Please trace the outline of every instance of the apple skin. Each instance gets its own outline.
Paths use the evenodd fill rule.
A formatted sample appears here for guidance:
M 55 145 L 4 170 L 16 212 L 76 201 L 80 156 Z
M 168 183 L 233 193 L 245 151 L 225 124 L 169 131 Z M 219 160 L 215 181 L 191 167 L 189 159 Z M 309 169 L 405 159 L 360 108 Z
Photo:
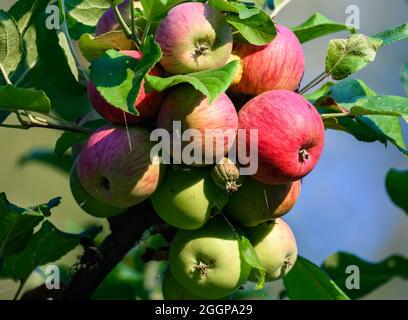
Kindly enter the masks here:
M 324 126 L 319 113 L 313 105 L 300 95 L 288 90 L 271 90 L 255 97 L 245 104 L 238 114 L 240 129 L 246 129 L 246 141 L 238 141 L 239 152 L 243 154 L 250 149 L 250 138 L 249 129 L 258 129 L 258 170 L 253 177 L 260 182 L 267 184 L 283 184 L 299 180 L 308 174 L 316 165 L 321 155 L 324 144 Z
M 162 288 L 163 298 L 166 300 L 202 300 L 202 298 L 191 293 L 186 290 L 182 285 L 178 283 L 172 274 L 169 268 L 167 268 L 165 272 L 163 277 Z
M 297 181 L 281 185 L 265 185 L 249 177 L 247 178 L 237 192 L 232 194 L 228 203 L 224 210 L 226 213 L 243 226 L 249 227 L 253 227 L 265 222 L 281 217 L 290 211 L 294 206 L 297 200 L 301 190 L 301 182 Z
M 297 247 L 295 238 L 291 229 L 288 224 L 280 218 L 271 223 L 265 223 L 253 228 L 249 228 L 246 230 L 249 238 L 253 246 L 262 266 L 266 269 L 266 281 L 273 281 L 283 277 L 289 272 L 295 263 L 297 258 Z M 255 272 L 252 272 L 249 279 L 252 281 L 257 282 L 257 277 Z
M 173 7 L 162 21 L 156 31 L 155 40 L 160 46 L 163 52 L 163 56 L 161 63 L 165 70 L 173 74 L 184 74 L 222 67 L 228 60 L 232 51 L 232 31 L 221 12 L 212 8 L 206 4 L 195 2 L 186 2 Z
M 154 163 L 150 158 L 150 151 L 154 144 L 150 139 L 150 135 L 149 131 L 141 127 L 129 127 L 128 134 L 125 127 L 111 125 L 103 127 L 92 135 L 84 145 L 78 158 L 77 169 L 79 178 L 82 185 L 87 192 L 95 198 L 113 206 L 123 208 L 127 208 L 137 204 L 150 197 L 159 185 L 165 167 L 159 163 L 158 156 L 154 158 Z M 129 142 L 132 146 L 132 150 L 130 149 Z
M 121 214 L 127 209 L 112 206 L 105 203 L 96 199 L 89 194 L 83 187 L 80 182 L 77 171 L 77 167 L 76 162 L 71 170 L 70 177 L 70 186 L 71 192 L 75 200 L 82 210 L 91 215 L 95 217 L 102 218 L 106 218 L 116 216 Z
M 241 286 L 247 279 L 250 273 L 251 268 L 240 255 L 239 244 L 234 232 L 222 216 L 218 216 L 211 220 L 202 228 L 193 231 L 179 230 L 171 243 L 169 255 L 169 265 L 172 273 L 176 280 L 184 286 L 189 292 L 206 299 L 215 299 L 225 297 L 231 294 Z
M 160 109 L 157 119 L 157 124 L 159 128 L 163 128 L 173 133 L 173 121 L 180 121 L 182 130 L 191 129 L 198 129 L 201 133 L 201 139 L 197 139 L 193 142 L 202 153 L 202 164 L 212 164 L 217 162 L 221 157 L 227 153 L 235 139 L 238 126 L 238 118 L 237 113 L 233 104 L 226 94 L 223 93 L 210 105 L 207 98 L 200 92 L 196 90 L 190 85 L 182 85 L 170 93 L 164 101 Z M 217 146 L 214 139 L 214 143 L 210 144 L 206 144 L 206 135 L 205 130 L 225 130 L 222 132 L 224 143 L 224 149 L 219 151 L 217 159 Z M 174 157 L 182 158 L 175 154 L 169 152 Z M 189 143 L 191 142 L 183 142 L 182 147 Z
M 162 93 L 155 91 L 148 93 L 145 92 L 144 85 L 144 81 L 143 79 L 139 93 L 134 105 L 140 114 L 136 115 L 126 112 L 113 106 L 105 100 L 91 81 L 88 82 L 88 97 L 93 108 L 105 119 L 113 123 L 122 125 L 125 124 L 125 115 L 127 124 L 136 124 L 154 118 L 162 102 L 164 97 Z M 123 50 L 122 53 L 138 60 L 141 60 L 141 53 L 134 50 Z M 155 66 L 150 72 L 149 75 L 160 76 L 164 73 L 159 66 Z
M 230 91 L 251 95 L 257 95 L 270 90 L 284 89 L 294 91 L 298 88 L 304 73 L 304 67 L 305 63 L 303 49 L 295 34 L 287 28 L 278 24 L 276 25 L 277 35 L 271 43 L 261 46 L 257 46 L 247 43 L 239 43 L 234 45 L 233 53 L 241 58 L 241 62 L 243 70 L 241 79 L 239 83 L 230 87 Z
M 229 197 L 226 193 L 219 192 L 218 188 L 213 182 L 207 171 L 202 168 L 189 167 L 175 168 L 169 167 L 165 175 L 161 184 L 151 198 L 152 204 L 158 215 L 168 224 L 180 229 L 191 230 L 201 228 L 208 220 L 213 212 L 220 209 L 225 206 L 228 201 Z
M 121 29 L 120 25 L 117 21 L 115 14 L 111 6 L 101 17 L 98 21 L 95 31 L 95 35 L 98 36 L 108 32 L 117 30 Z M 131 20 L 129 6 L 129 0 L 127 0 L 118 5 L 119 10 L 126 23 L 130 26 Z M 134 1 L 136 8 L 142 9 L 142 4 L 138 1 Z

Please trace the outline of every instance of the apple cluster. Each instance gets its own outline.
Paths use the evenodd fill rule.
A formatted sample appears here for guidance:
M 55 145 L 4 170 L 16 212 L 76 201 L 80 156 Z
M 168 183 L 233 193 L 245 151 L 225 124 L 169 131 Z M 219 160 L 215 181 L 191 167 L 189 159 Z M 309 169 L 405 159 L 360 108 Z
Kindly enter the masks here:
M 76 200 L 85 211 L 97 217 L 112 217 L 149 198 L 157 214 L 168 224 L 179 229 L 171 243 L 169 251 L 169 267 L 163 278 L 163 294 L 165 299 L 221 299 L 229 296 L 247 281 L 258 281 L 259 275 L 242 256 L 237 229 L 243 232 L 250 241 L 266 274 L 266 280 L 271 281 L 284 277 L 295 263 L 297 255 L 297 245 L 291 229 L 281 218 L 294 207 L 301 189 L 301 179 L 314 168 L 322 152 L 324 141 L 324 127 L 319 113 L 309 101 L 297 93 L 304 71 L 304 56 L 302 46 L 293 32 L 281 25 L 276 25 L 276 37 L 268 44 L 258 46 L 242 41 L 234 41 L 231 28 L 222 12 L 200 2 L 186 2 L 172 8 L 155 31 L 155 38 L 163 53 L 161 61 L 149 73 L 163 77 L 219 68 L 232 60 L 238 60 L 240 66 L 232 85 L 213 102 L 190 85 L 182 84 L 171 88 L 164 92 L 145 92 L 143 83 L 134 106 L 140 115 L 128 113 L 109 104 L 90 80 L 88 87 L 89 100 L 96 111 L 110 123 L 97 131 L 83 144 L 71 173 L 71 190 Z M 182 130 L 197 129 L 202 135 L 203 155 L 215 145 L 205 142 L 205 129 L 229 129 L 236 133 L 240 129 L 256 129 L 258 133 L 257 173 L 252 176 L 240 176 L 240 165 L 225 157 L 214 160 L 212 165 L 166 165 L 149 156 L 153 145 L 149 135 L 152 128 L 161 128 L 171 131 L 173 121 L 180 121 Z M 97 34 L 120 28 L 112 11 L 108 10 L 98 23 Z M 247 151 L 252 138 L 248 133 L 244 142 L 239 141 L 232 146 Z M 137 60 L 141 59 L 141 53 L 135 50 L 121 52 Z M 225 156 L 231 146 L 225 143 Z

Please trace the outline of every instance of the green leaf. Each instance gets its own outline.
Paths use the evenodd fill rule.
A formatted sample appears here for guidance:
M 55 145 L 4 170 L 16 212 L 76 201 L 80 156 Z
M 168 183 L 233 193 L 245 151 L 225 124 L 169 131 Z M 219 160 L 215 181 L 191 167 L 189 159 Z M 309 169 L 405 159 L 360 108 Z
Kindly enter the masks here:
M 255 289 L 263 289 L 265 284 L 266 276 L 266 269 L 262 266 L 258 257 L 252 245 L 247 237 L 242 234 L 240 234 L 238 239 L 239 243 L 240 254 L 247 264 L 257 271 L 258 275 L 258 282 Z
M 405 95 L 408 96 L 408 65 L 407 63 L 401 71 L 401 80 L 403 84 L 404 87 Z
M 79 245 L 81 239 L 86 237 L 93 238 L 100 232 L 102 228 L 93 228 L 80 234 L 73 234 L 62 232 L 49 222 L 45 221 L 42 225 L 40 230 L 33 235 L 29 243 L 25 249 L 19 253 L 5 258 L 2 273 L 8 275 L 14 279 L 17 279 L 23 282 L 27 279 L 35 268 L 58 260 Z
M 340 31 L 349 30 L 349 28 L 345 25 L 331 20 L 319 13 L 315 13 L 314 15 L 309 18 L 302 24 L 296 27 L 292 28 L 292 30 L 296 35 L 301 43 L 303 43 L 314 39 L 320 37 Z
M 74 144 L 79 144 L 87 140 L 91 134 L 89 133 L 81 133 L 67 132 L 63 132 L 56 142 L 54 152 L 58 158 L 61 158 L 67 150 L 71 148 Z M 101 127 L 107 123 L 104 119 L 96 120 L 85 123 L 83 127 L 95 130 Z
M 95 37 L 87 33 L 86 33 L 81 36 L 79 41 L 79 45 L 81 52 L 86 59 L 90 62 L 96 58 L 100 57 L 106 50 L 113 49 L 120 51 L 121 50 L 128 50 L 132 49 L 132 42 L 128 40 L 124 32 L 120 31 L 112 31 L 97 37 Z
M 270 8 L 273 10 L 271 14 L 272 17 L 274 17 L 292 0 L 267 0 L 268 6 Z
M 23 110 L 36 112 L 43 113 L 49 113 L 51 106 L 50 100 L 43 91 L 31 89 L 26 89 L 20 88 L 10 85 L 0 86 L 0 110 L 10 111 Z
M 408 23 L 406 23 L 393 29 L 387 30 L 379 33 L 373 36 L 373 38 L 376 38 L 381 40 L 382 42 L 382 46 L 388 45 L 398 41 L 408 39 Z
M 48 0 L 20 0 L 15 2 L 8 12 L 13 18 L 18 28 L 21 35 L 23 35 L 34 19 L 37 15 L 45 10 L 50 1 Z
M 401 277 L 408 280 L 408 259 L 398 256 L 392 256 L 378 263 L 373 263 L 363 260 L 356 256 L 345 252 L 339 252 L 332 255 L 323 263 L 322 267 L 337 284 L 347 293 L 350 298 L 355 299 L 360 298 L 376 289 L 390 280 L 395 277 Z M 360 285 L 358 290 L 354 289 L 349 290 L 346 286 L 347 279 L 351 274 L 346 272 L 348 266 L 356 266 L 359 270 L 359 281 Z
M 182 83 L 187 83 L 191 85 L 196 89 L 208 97 L 210 104 L 223 92 L 225 92 L 230 85 L 234 77 L 238 65 L 238 61 L 233 61 L 220 68 L 182 75 L 177 75 L 166 78 L 161 78 L 156 76 L 146 75 L 146 84 L 155 90 L 160 92 Z
M 298 256 L 296 263 L 283 280 L 285 287 L 288 293 L 289 298 L 293 300 L 346 300 L 350 299 L 346 295 L 324 271 L 308 260 L 300 256 Z
M 50 216 L 50 210 L 60 204 L 60 198 L 53 199 L 47 203 L 29 208 L 21 208 L 9 202 L 5 194 L 6 193 L 0 193 L 0 257 L 10 256 L 23 250 L 28 243 L 34 231 L 34 228 L 43 220 L 44 216 Z
M 185 2 L 188 0 L 140 0 L 140 1 L 142 5 L 144 14 L 147 20 L 151 22 L 153 22 L 162 19 L 167 12 L 173 7 L 183 2 Z
M 389 195 L 394 204 L 401 208 L 408 214 L 408 170 L 401 171 L 394 169 L 390 169 L 387 174 L 386 179 L 386 188 Z
M 10 14 L 0 9 L 0 63 L 4 68 L 6 73 L 9 74 L 16 70 L 16 68 L 21 59 L 22 55 L 22 48 L 21 37 L 17 26 L 12 18 Z M 2 77 L 0 74 L 0 80 Z
M 60 158 L 55 154 L 53 150 L 43 149 L 34 149 L 25 154 L 18 159 L 18 165 L 22 166 L 30 163 L 35 162 L 43 164 L 54 168 L 68 175 L 70 172 L 73 165 L 73 160 L 71 155 L 64 155 Z
M 66 18 L 71 38 L 79 39 L 82 34 L 87 33 L 94 33 L 97 23 L 100 18 L 110 6 L 109 1 L 105 0 L 64 0 L 65 7 L 66 13 Z
M 100 58 L 95 59 L 92 63 L 91 68 L 91 80 L 98 89 L 101 94 L 109 103 L 118 108 L 137 115 L 138 113 L 134 106 L 142 82 L 145 76 L 162 57 L 160 48 L 150 35 L 146 40 L 144 47 L 142 48 L 143 56 L 141 60 L 137 60 L 113 50 L 109 50 L 103 54 Z
M 331 87 L 332 87 L 336 84 L 332 82 L 326 82 L 328 83 L 324 83 L 320 88 L 313 92 L 308 94 L 303 94 L 303 96 L 313 104 L 315 103 L 315 101 L 324 96 L 327 95 Z
M 355 34 L 346 39 L 335 39 L 330 41 L 327 53 L 325 67 L 326 73 L 331 75 L 333 79 L 338 80 L 343 79 L 365 67 L 375 59 L 377 50 L 381 45 L 381 40 L 369 37 L 362 34 Z

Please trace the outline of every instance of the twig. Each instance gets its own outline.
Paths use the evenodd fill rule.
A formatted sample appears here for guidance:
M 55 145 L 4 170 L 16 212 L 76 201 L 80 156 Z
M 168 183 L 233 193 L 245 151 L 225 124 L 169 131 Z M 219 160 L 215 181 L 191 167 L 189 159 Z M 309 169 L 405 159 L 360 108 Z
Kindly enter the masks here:
M 130 6 L 131 14 L 130 13 L 131 19 L 131 26 L 132 40 L 134 41 L 137 48 L 140 52 L 140 48 L 143 42 L 144 42 L 143 37 L 141 42 L 139 39 L 136 31 L 135 18 L 135 13 L 134 15 L 135 10 L 134 1 L 131 0 L 130 2 Z M 143 36 L 144 38 L 144 33 Z
M 160 221 L 153 209 L 149 200 L 148 200 L 128 210 L 125 214 L 112 218 L 108 219 L 110 224 L 111 232 L 97 249 L 98 254 L 98 258 L 94 264 L 86 264 L 75 273 L 71 280 L 62 291 L 59 300 L 79 300 L 90 299 L 95 291 L 105 278 L 126 255 L 141 239 L 143 234 L 146 230 Z M 82 260 L 87 260 L 84 256 Z
M 132 32 L 127 24 L 124 20 L 120 12 L 118 5 L 114 5 L 112 4 L 111 6 L 113 10 L 117 20 L 121 27 L 122 27 L 123 31 L 128 38 L 132 38 Z
M 325 72 L 324 72 L 320 74 L 309 83 L 302 89 L 299 92 L 299 94 L 303 94 L 323 81 L 328 77 L 328 74 Z

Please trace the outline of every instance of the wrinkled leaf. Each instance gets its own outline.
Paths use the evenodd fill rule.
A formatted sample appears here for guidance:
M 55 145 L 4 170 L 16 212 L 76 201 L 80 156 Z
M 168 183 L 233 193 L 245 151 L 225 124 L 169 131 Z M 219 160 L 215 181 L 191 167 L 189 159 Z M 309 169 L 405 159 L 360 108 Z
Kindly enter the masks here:
M 10 8 L 9 13 L 13 18 L 18 28 L 21 35 L 23 35 L 34 19 L 39 13 L 43 12 L 50 1 L 48 0 L 19 0 Z
M 21 37 L 18 28 L 10 14 L 0 9 L 0 63 L 3 67 L 6 73 L 9 74 L 15 70 L 22 56 L 22 50 Z M 3 77 L 1 76 L 0 81 L 3 81 Z

